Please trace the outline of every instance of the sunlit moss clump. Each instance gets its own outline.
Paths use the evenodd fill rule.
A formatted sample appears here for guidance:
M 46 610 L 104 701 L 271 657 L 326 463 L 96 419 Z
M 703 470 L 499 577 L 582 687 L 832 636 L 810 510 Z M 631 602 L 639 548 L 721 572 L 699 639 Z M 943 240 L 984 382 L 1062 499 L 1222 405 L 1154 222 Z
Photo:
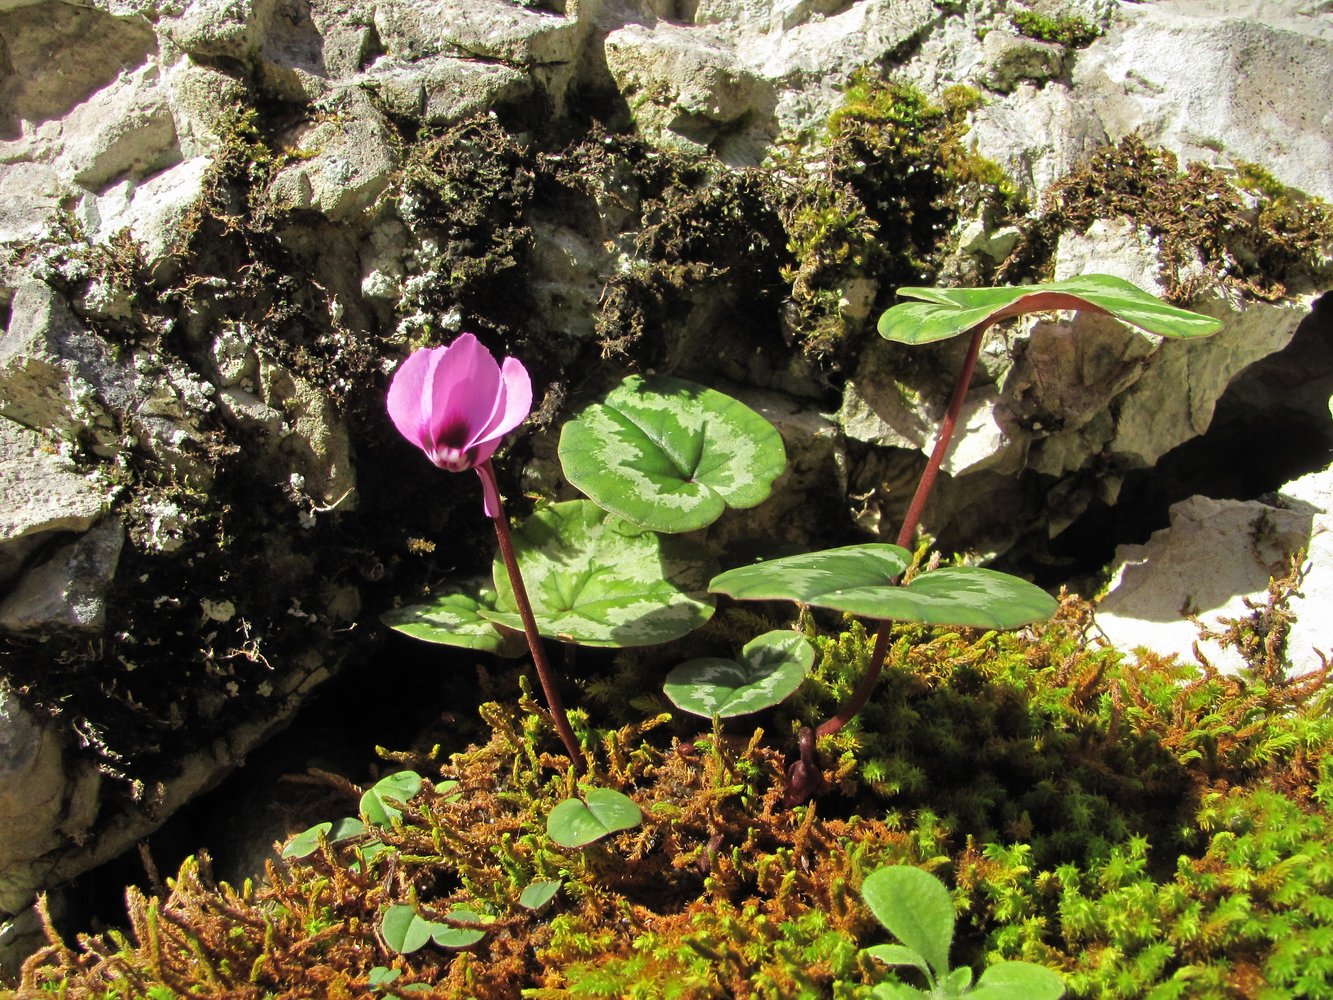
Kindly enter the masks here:
M 949 87 L 934 101 L 910 84 L 863 77 L 854 80 L 814 143 L 796 147 L 780 168 L 804 174 L 805 183 L 784 216 L 793 263 L 783 271 L 791 286 L 788 322 L 811 354 L 837 354 L 849 332 L 862 328 L 874 291 L 933 280 L 956 223 L 962 218 L 984 213 L 994 225 L 1022 209 L 1014 184 L 994 162 L 975 153 L 967 146 L 968 115 L 981 101 L 979 93 L 965 86 Z
M 20 995 L 78 997 L 481 997 L 864 997 L 896 974 L 859 951 L 885 938 L 858 896 L 866 872 L 902 861 L 928 868 L 950 885 L 960 918 L 954 965 L 1021 959 L 1060 971 L 1073 997 L 1317 997 L 1333 995 L 1333 728 L 1328 670 L 1290 681 L 1281 672 L 1282 602 L 1295 577 L 1275 585 L 1271 603 L 1228 625 L 1224 634 L 1251 654 L 1251 668 L 1238 678 L 1158 657 L 1127 658 L 1091 638 L 1090 608 L 1069 598 L 1053 621 L 1018 634 L 915 628 L 899 630 L 880 692 L 855 723 L 818 749 L 827 790 L 809 807 L 783 809 L 783 735 L 839 699 L 864 665 L 868 638 L 858 625 L 823 641 L 817 671 L 795 702 L 731 730 L 660 714 L 623 729 L 600 729 L 597 703 L 574 719 L 601 785 L 628 793 L 643 810 L 643 825 L 577 849 L 559 847 L 544 833 L 546 813 L 574 790 L 547 726 L 528 697 L 482 706 L 490 740 L 452 758 L 379 836 L 383 850 L 355 837 L 271 867 L 265 883 L 236 890 L 209 882 L 204 864 L 188 862 L 163 900 L 129 893 L 130 932 L 52 944 L 26 964 Z M 477 914 L 481 940 L 465 948 L 425 947 L 397 955 L 377 929 L 391 904 L 407 904 L 432 921 L 461 906 Z M 614 685 L 651 673 L 650 656 L 624 660 Z M 554 895 L 529 909 L 523 890 L 536 882 L 560 882 Z

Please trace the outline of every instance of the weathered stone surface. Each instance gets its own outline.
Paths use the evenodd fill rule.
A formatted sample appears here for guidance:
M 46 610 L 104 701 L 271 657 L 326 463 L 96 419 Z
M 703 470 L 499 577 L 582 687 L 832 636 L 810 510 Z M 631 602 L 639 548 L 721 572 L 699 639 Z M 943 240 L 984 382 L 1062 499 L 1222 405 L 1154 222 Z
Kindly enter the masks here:
M 486 111 L 499 104 L 513 103 L 532 93 L 532 84 L 528 74 L 516 67 L 440 55 L 408 62 L 387 58 L 378 59 L 362 77 L 362 84 L 372 90 L 390 113 L 409 119 L 415 118 L 434 126 L 443 126 Z
M 354 88 L 345 90 L 319 107 L 315 123 L 294 133 L 288 145 L 303 152 L 303 157 L 277 174 L 270 185 L 269 198 L 280 210 L 315 210 L 335 221 L 346 221 L 373 203 L 376 197 L 384 191 L 397 162 L 396 143 L 386 122 L 364 91 Z
M 0 874 L 20 863 L 38 857 L 60 844 L 59 830 L 65 809 L 66 787 L 63 754 L 60 740 L 55 730 L 21 707 L 4 685 L 0 684 L 0 824 L 7 834 L 0 841 Z M 0 901 L 0 909 L 12 912 L 15 907 L 8 907 Z M 4 884 L 0 880 L 0 900 L 4 897 Z
M 0 604 L 0 629 L 15 633 L 49 635 L 54 632 L 73 631 L 94 635 L 102 631 L 106 620 L 105 601 L 114 576 L 125 535 L 123 526 L 117 518 L 107 518 L 73 542 L 59 548 L 40 564 L 28 568 Z
M 54 532 L 81 532 L 87 530 L 101 515 L 107 499 L 103 489 L 86 477 L 77 473 L 68 462 L 60 457 L 51 443 L 40 435 L 6 418 L 0 417 L 0 584 L 12 575 L 16 562 L 30 550 L 33 543 Z
M 1025 37 L 1000 28 L 986 33 L 983 45 L 983 64 L 979 79 L 989 89 L 1005 93 L 1014 91 L 1021 82 L 1031 82 L 1039 84 L 1056 76 L 1061 70 L 1065 54 L 1064 46 Z
M 1212 0 L 1177 0 L 1168 4 L 1120 4 L 1109 31 L 1080 55 L 1073 72 L 1073 85 L 1091 103 L 1112 141 L 1136 130 L 1148 143 L 1165 145 L 1183 158 L 1225 165 L 1235 159 L 1260 162 L 1285 183 L 1327 199 L 1333 198 L 1333 178 L 1326 166 L 1333 158 L 1333 110 L 1328 103 L 1328 67 L 1333 64 L 1333 21 L 1313 4 L 1274 4 L 1253 0 L 1219 3 Z
M 102 390 L 119 402 L 125 402 L 125 387 L 107 346 L 80 323 L 64 298 L 42 281 L 28 281 L 18 288 L 11 304 L 11 318 L 5 335 L 0 339 L 0 414 L 29 427 L 49 429 L 70 437 L 77 430 L 90 431 L 104 440 L 115 434 L 113 425 L 106 413 Z
M 574 62 L 577 57 L 581 36 L 576 20 L 495 0 L 419 0 L 379 5 L 375 8 L 375 26 L 384 47 L 395 56 L 412 60 L 442 54 L 496 61 L 523 67 Z
M 1245 665 L 1238 652 L 1220 647 L 1214 640 L 1199 641 L 1198 628 L 1182 616 L 1195 613 L 1206 627 L 1217 628 L 1221 618 L 1243 619 L 1251 613 L 1244 602 L 1265 603 L 1269 578 L 1284 576 L 1290 555 L 1306 551 L 1309 571 L 1289 608 L 1297 622 L 1288 637 L 1287 657 L 1292 674 L 1305 673 L 1322 665 L 1318 653 L 1333 654 L 1333 626 L 1326 612 L 1333 595 L 1333 469 L 1298 480 L 1282 491 L 1292 494 L 1287 506 L 1276 507 L 1255 501 L 1214 500 L 1200 495 L 1171 506 L 1171 527 L 1155 533 L 1145 545 L 1123 546 L 1116 551 L 1114 577 L 1096 615 L 1099 626 L 1110 641 L 1124 650 L 1139 647 L 1191 659 L 1196 641 L 1206 660 L 1223 670 L 1236 671 Z
M 650 28 L 633 23 L 611 33 L 605 42 L 606 64 L 626 100 L 638 128 L 652 139 L 695 152 L 705 152 L 723 136 L 727 129 L 749 116 L 767 117 L 774 100 L 772 87 L 742 65 L 733 47 L 698 30 L 662 21 Z

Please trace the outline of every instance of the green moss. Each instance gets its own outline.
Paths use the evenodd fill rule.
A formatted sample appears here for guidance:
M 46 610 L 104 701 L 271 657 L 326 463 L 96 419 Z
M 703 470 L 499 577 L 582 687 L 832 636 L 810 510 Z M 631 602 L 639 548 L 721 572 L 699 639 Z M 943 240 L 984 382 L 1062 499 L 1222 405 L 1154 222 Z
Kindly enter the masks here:
M 793 262 L 782 272 L 791 285 L 789 324 L 811 354 L 837 356 L 868 330 L 873 308 L 861 314 L 846 314 L 844 292 L 857 281 L 868 279 L 880 290 L 878 302 L 899 285 L 930 283 L 950 248 L 950 238 L 959 219 L 983 213 L 996 226 L 1024 211 L 1014 183 L 995 162 L 978 155 L 966 145 L 967 117 L 983 100 L 976 90 L 961 86 L 948 87 L 936 102 L 909 84 L 860 76 L 849 84 L 840 106 L 831 114 L 818 143 L 794 148 L 778 166 L 786 173 L 812 179 L 795 193 L 784 215 Z
M 570 791 L 570 776 L 548 755 L 556 741 L 527 695 L 481 707 L 491 738 L 451 759 L 438 775 L 461 783 L 448 791 L 423 790 L 404 810 L 402 825 L 380 833 L 390 850 L 372 863 L 351 842 L 272 869 L 264 886 L 214 886 L 201 864 L 187 863 L 164 901 L 130 893 L 130 934 L 86 940 L 76 949 L 54 940 L 25 970 L 22 988 L 36 994 L 57 984 L 71 996 L 144 996 L 155 986 L 202 996 L 364 995 L 371 968 L 392 967 L 443 997 L 862 997 L 895 974 L 858 954 L 884 934 L 858 899 L 861 878 L 880 864 L 913 862 L 945 877 L 961 915 L 953 958 L 962 965 L 1019 957 L 1061 970 L 1074 998 L 1328 996 L 1333 990 L 1333 726 L 1329 670 L 1290 682 L 1266 652 L 1256 651 L 1247 672 L 1234 677 L 1152 656 L 1132 660 L 1088 641 L 1091 608 L 1070 598 L 1053 621 L 1021 635 L 938 629 L 897 629 L 884 688 L 852 726 L 819 748 L 830 792 L 808 808 L 780 809 L 783 761 L 762 733 L 699 732 L 695 722 L 653 719 L 622 729 L 601 728 L 602 710 L 576 713 L 575 725 L 597 760 L 595 781 L 631 794 L 644 810 L 644 824 L 580 850 L 559 849 L 542 832 L 546 811 Z M 429 915 L 464 904 L 497 917 L 483 942 L 464 952 L 432 948 L 401 957 L 387 951 L 374 930 L 385 906 L 409 901 Z M 820 642 L 821 660 L 797 702 L 763 717 L 770 732 L 787 732 L 839 700 L 864 669 L 870 637 L 853 626 Z M 523 887 L 536 878 L 562 880 L 560 893 L 538 914 L 517 904 Z M 652 654 L 637 654 L 624 671 L 643 672 Z M 1295 577 L 1275 583 L 1275 601 L 1295 583 Z
M 1333 207 L 1278 184 L 1267 172 L 1250 164 L 1240 164 L 1235 176 L 1195 161 L 1182 167 L 1171 151 L 1147 145 L 1138 135 L 1129 135 L 1118 144 L 1097 152 L 1084 167 L 1057 183 L 1049 191 L 1040 216 L 1026 231 L 1025 241 L 1015 257 L 1026 258 L 1022 266 L 1035 271 L 1050 261 L 1060 232 L 1085 231 L 1094 221 L 1127 217 L 1158 241 L 1165 297 L 1174 302 L 1187 305 L 1202 287 L 1218 282 L 1237 293 L 1265 300 L 1283 299 L 1291 289 L 1319 288 L 1333 279 Z
M 1058 43 L 1073 48 L 1085 47 L 1101 35 L 1101 29 L 1080 16 L 1064 13 L 1050 15 L 1032 11 L 1021 11 L 1011 17 L 1011 24 L 1019 34 L 1039 40 Z

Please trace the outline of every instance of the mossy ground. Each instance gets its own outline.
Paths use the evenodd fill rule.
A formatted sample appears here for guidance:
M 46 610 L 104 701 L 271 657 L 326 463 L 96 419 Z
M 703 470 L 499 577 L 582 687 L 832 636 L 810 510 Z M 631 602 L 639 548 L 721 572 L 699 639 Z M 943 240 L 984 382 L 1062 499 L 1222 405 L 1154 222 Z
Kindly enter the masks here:
M 1252 661 L 1239 678 L 1157 657 L 1127 658 L 1092 639 L 1088 605 L 1069 597 L 1051 622 L 1017 633 L 899 629 L 880 691 L 857 723 L 820 748 L 827 790 L 810 805 L 782 808 L 784 734 L 833 705 L 864 664 L 868 637 L 856 624 L 818 643 L 822 656 L 799 698 L 753 723 L 714 730 L 696 720 L 639 712 L 639 724 L 605 729 L 607 693 L 651 672 L 647 658 L 623 659 L 575 718 L 596 783 L 629 793 L 644 811 L 642 825 L 580 849 L 559 848 L 544 832 L 544 816 L 575 784 L 539 709 L 526 694 L 480 706 L 490 739 L 422 769 L 459 786 L 427 787 L 381 837 L 390 849 L 372 859 L 353 841 L 271 867 L 264 882 L 236 889 L 210 881 L 206 863 L 190 860 L 160 897 L 129 893 L 130 933 L 52 942 L 26 964 L 18 994 L 27 997 L 366 997 L 382 995 L 457 997 L 862 997 L 891 973 L 858 951 L 884 936 L 859 900 L 859 882 L 875 866 L 906 862 L 933 870 L 950 884 L 961 918 L 955 963 L 1021 958 L 1059 969 L 1074 997 L 1333 997 L 1333 730 L 1329 671 L 1291 682 L 1281 675 L 1280 652 L 1293 576 L 1229 631 Z M 483 940 L 467 949 L 426 948 L 396 956 L 376 933 L 381 912 L 397 901 L 435 918 L 460 903 L 485 916 Z M 535 912 L 518 904 L 522 889 L 535 879 L 561 880 L 558 895 Z M 387 990 L 369 985 L 377 966 L 402 972 Z

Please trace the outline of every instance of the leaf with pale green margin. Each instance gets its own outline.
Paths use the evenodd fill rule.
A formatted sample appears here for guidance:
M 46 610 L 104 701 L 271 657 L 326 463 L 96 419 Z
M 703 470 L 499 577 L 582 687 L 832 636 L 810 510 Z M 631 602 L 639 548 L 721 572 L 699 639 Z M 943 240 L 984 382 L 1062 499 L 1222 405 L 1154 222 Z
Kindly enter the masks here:
M 908 965 L 920 970 L 925 977 L 928 983 L 933 983 L 933 975 L 925 959 L 916 951 L 903 945 L 889 944 L 880 944 L 863 949 L 863 953 L 888 965 Z
M 990 966 L 984 971 L 975 988 L 967 997 L 979 1000 L 1059 1000 L 1065 993 L 1065 983 L 1058 973 L 1048 968 L 1025 962 L 1001 962 Z
M 1014 576 L 976 567 L 952 567 L 921 573 L 906 587 L 895 583 L 910 559 L 906 550 L 894 545 L 874 543 L 783 557 L 727 571 L 712 579 L 708 589 L 744 600 L 788 600 L 881 620 L 907 621 L 928 624 L 1003 629 L 1013 628 L 1052 616 L 1059 603 L 1035 585 Z
M 920 869 L 907 865 L 879 868 L 865 877 L 861 895 L 879 922 L 905 946 L 921 954 L 938 978 L 948 973 L 948 955 L 953 936 L 955 919 L 952 902 L 947 889 L 939 880 Z
M 361 796 L 359 808 L 372 825 L 388 827 L 402 818 L 402 810 L 397 807 L 416 795 L 422 786 L 422 777 L 414 771 L 400 771 L 382 778 Z
M 743 509 L 755 506 L 768 497 L 774 481 L 786 468 L 786 454 L 780 435 L 769 422 L 749 407 L 718 391 L 676 378 L 630 375 L 601 402 L 589 405 L 563 427 L 558 447 L 559 457 L 567 480 L 603 508 L 634 523 L 657 531 L 677 533 L 697 530 L 715 521 L 727 507 Z
M 513 533 L 513 544 L 541 635 L 587 646 L 616 647 L 651 645 L 674 640 L 705 624 L 713 614 L 714 599 L 707 594 L 707 580 L 717 565 L 699 544 L 683 538 L 659 535 L 626 522 L 584 499 L 543 506 Z M 510 628 L 522 628 L 504 561 L 497 557 L 493 570 L 499 594 L 495 611 L 481 614 Z
M 954 288 L 904 287 L 897 290 L 899 295 L 926 301 L 898 304 L 881 315 L 877 331 L 885 339 L 913 346 L 950 338 L 975 329 L 978 325 L 1032 312 L 1091 307 L 1155 335 L 1176 338 L 1194 338 L 1212 335 L 1223 327 L 1221 321 L 1167 304 L 1121 278 L 1103 274 L 1089 274 L 1063 281 L 1028 286 L 989 288 Z
M 739 661 L 713 657 L 694 659 L 678 665 L 668 673 L 664 687 L 665 694 L 678 709 L 708 718 L 727 718 L 760 711 L 781 702 L 796 690 L 804 680 L 813 664 L 815 653 L 813 646 L 802 636 L 790 630 L 774 630 L 758 636 L 743 647 Z
M 481 609 L 493 610 L 496 595 L 487 585 L 490 581 L 477 581 L 470 591 L 454 587 L 445 593 L 434 595 L 427 601 L 390 610 L 381 615 L 382 622 L 397 631 L 423 641 L 471 649 L 509 658 L 520 656 L 527 648 L 522 633 L 500 627 L 480 614 Z
M 637 804 L 627 796 L 613 789 L 589 788 L 578 798 L 564 800 L 556 805 L 548 816 L 546 825 L 548 834 L 556 843 L 566 847 L 582 847 L 612 833 L 637 826 L 642 820 L 642 814 Z
M 530 910 L 539 910 L 547 904 L 556 894 L 564 883 L 560 880 L 535 880 L 523 889 L 519 901 L 520 905 Z

